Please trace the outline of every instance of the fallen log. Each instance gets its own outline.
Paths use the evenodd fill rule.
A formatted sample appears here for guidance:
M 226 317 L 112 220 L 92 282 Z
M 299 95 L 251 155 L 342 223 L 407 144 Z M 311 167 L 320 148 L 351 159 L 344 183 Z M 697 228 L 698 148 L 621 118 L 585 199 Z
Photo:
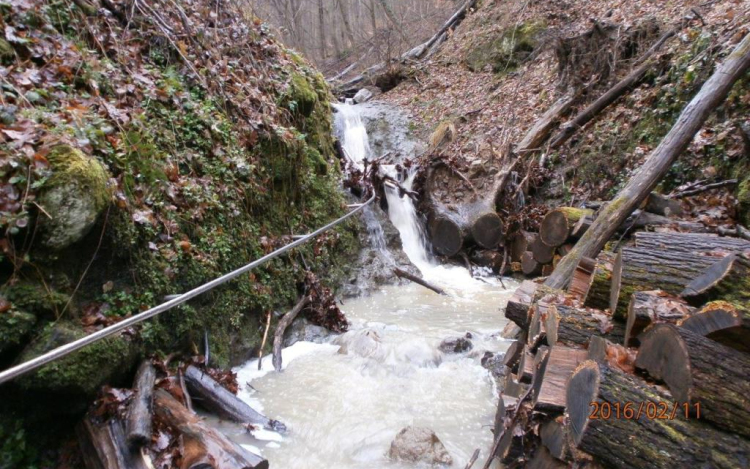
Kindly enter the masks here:
M 524 275 L 531 277 L 538 276 L 542 271 L 543 264 L 537 261 L 534 257 L 531 251 L 526 251 L 528 252 L 523 253 L 521 260 L 521 268 Z
M 551 247 L 557 247 L 563 245 L 570 238 L 574 228 L 581 219 L 593 214 L 593 211 L 585 208 L 567 207 L 559 207 L 547 213 L 541 223 L 539 237 L 544 244 Z
M 559 304 L 548 307 L 544 326 L 547 344 L 551 346 L 558 343 L 568 346 L 584 346 L 589 343 L 591 336 L 600 335 L 615 343 L 621 343 L 625 334 L 625 328 L 622 323 L 615 321 L 606 313 L 595 310 L 586 310 Z
M 265 459 L 248 451 L 234 443 L 221 433 L 203 422 L 199 416 L 189 411 L 168 393 L 164 390 L 160 389 L 154 392 L 154 410 L 157 417 L 168 426 L 177 431 L 185 438 L 193 440 L 193 448 L 200 448 L 213 463 L 210 467 L 225 469 L 268 469 L 269 465 Z M 205 468 L 205 465 L 198 465 L 193 469 Z M 199 460 L 194 453 L 191 457 L 195 460 Z
M 394 274 L 400 278 L 405 278 L 409 280 L 433 291 L 441 295 L 447 295 L 447 293 L 439 287 L 435 286 L 428 282 L 399 268 L 394 269 Z
M 566 411 L 570 421 L 566 428 L 571 446 L 594 456 L 595 460 L 605 467 L 627 469 L 638 467 L 676 468 L 707 467 L 727 469 L 745 466 L 750 456 L 750 444 L 740 436 L 726 433 L 716 430 L 698 420 L 687 418 L 680 407 L 674 419 L 670 418 L 674 399 L 670 396 L 632 376 L 590 360 L 584 362 L 575 370 L 568 383 L 566 393 Z
M 525 135 L 517 147 L 517 151 L 521 154 L 542 150 L 543 145 L 561 118 L 568 114 L 572 106 L 579 97 L 580 93 L 573 93 L 564 95 L 554 102 L 534 124 Z
M 745 353 L 750 353 L 750 342 L 748 338 L 750 334 L 750 315 L 746 310 L 742 311 L 733 304 L 726 301 L 718 300 L 707 304 L 694 314 L 676 323 L 680 327 Z
M 503 364 L 511 370 L 511 372 L 516 373 L 518 368 L 518 364 L 522 355 L 524 351 L 524 343 L 519 340 L 515 340 L 509 347 L 506 351 L 503 358 Z
M 534 259 L 540 264 L 547 264 L 551 263 L 554 257 L 555 252 L 555 248 L 547 245 L 541 241 L 541 237 L 537 235 L 533 240 L 527 252 L 531 253 Z M 522 253 L 522 262 L 524 257 Z
M 566 437 L 566 431 L 563 416 L 559 416 L 542 424 L 539 431 L 541 443 L 550 453 L 553 457 L 562 460 L 566 460 L 569 452 L 568 443 Z
M 292 310 L 285 314 L 278 323 L 274 334 L 273 351 L 272 363 L 276 371 L 279 372 L 282 370 L 282 351 L 283 339 L 286 328 L 294 321 L 297 316 L 310 302 L 309 298 L 306 294 L 295 306 Z
M 560 345 L 551 346 L 547 358 L 543 361 L 539 370 L 540 376 L 536 379 L 541 379 L 541 385 L 534 398 L 534 410 L 549 413 L 561 413 L 565 411 L 566 398 L 565 394 L 566 384 L 578 366 L 588 358 L 588 352 L 584 349 L 572 348 Z
M 538 235 L 534 233 L 527 232 L 522 230 L 516 233 L 512 238 L 510 244 L 510 254 L 512 262 L 520 262 L 523 253 L 529 250 L 533 242 Z
M 651 328 L 642 336 L 641 345 L 635 363 L 636 368 L 644 370 L 655 379 L 665 381 L 673 397 L 672 402 L 676 401 L 694 414 L 699 414 L 701 419 L 709 421 L 720 428 L 750 437 L 750 406 L 747 401 L 750 394 L 750 356 L 737 351 L 685 329 L 669 324 L 657 324 Z
M 609 304 L 611 292 L 612 271 L 616 255 L 607 251 L 602 251 L 595 260 L 588 258 L 582 258 L 575 271 L 569 287 L 568 292 L 582 299 L 583 305 L 587 307 L 604 310 L 609 308 Z
M 208 374 L 191 365 L 185 371 L 184 377 L 189 391 L 201 398 L 200 405 L 222 418 L 245 424 L 257 424 L 274 431 L 285 431 L 286 427 L 283 423 L 268 418 L 253 409 L 246 403 L 221 385 Z
M 148 469 L 139 449 L 134 448 L 128 444 L 121 422 L 113 417 L 102 421 L 90 415 L 86 415 L 76 428 L 81 457 L 87 469 Z
M 699 255 L 711 254 L 719 256 L 750 251 L 750 241 L 738 238 L 722 237 L 713 234 L 666 232 L 637 232 L 635 236 L 635 245 L 640 248 L 649 249 L 667 249 L 671 251 Z
M 684 253 L 676 251 L 657 249 L 649 249 L 625 247 L 617 255 L 613 268 L 610 301 L 609 306 L 614 318 L 625 318 L 628 304 L 633 293 L 658 289 L 674 294 L 682 292 L 689 283 L 715 262 L 715 258 Z
M 125 424 L 127 443 L 134 447 L 141 447 L 146 445 L 151 442 L 152 428 L 152 408 L 153 390 L 156 377 L 156 371 L 150 360 L 144 360 L 141 364 L 136 374 L 133 387 L 135 393 L 132 400 L 129 405 Z
M 524 332 L 528 329 L 530 318 L 529 311 L 531 307 L 538 284 L 530 280 L 526 280 L 518 287 L 509 300 L 506 306 L 505 313 L 505 317 L 518 325 Z
M 547 279 L 546 284 L 554 288 L 566 288 L 581 257 L 595 257 L 620 226 L 656 186 L 678 157 L 688 146 L 711 112 L 723 102 L 736 81 L 741 78 L 750 66 L 750 34 L 747 34 L 703 85 L 698 93 L 684 109 L 667 135 L 641 166 L 639 170 L 613 200 L 599 212 L 595 221 L 578 242 L 573 250 L 560 263 L 553 274 Z
M 683 300 L 662 290 L 642 291 L 633 293 L 627 311 L 627 318 L 623 343 L 626 347 L 631 346 L 636 346 L 640 343 L 637 338 L 641 332 L 653 323 L 675 323 L 693 314 L 695 310 Z
M 685 286 L 679 295 L 692 304 L 700 304 L 706 301 L 715 300 L 724 300 L 742 304 L 750 300 L 750 259 L 743 256 L 730 255 L 720 260 L 714 262 Z

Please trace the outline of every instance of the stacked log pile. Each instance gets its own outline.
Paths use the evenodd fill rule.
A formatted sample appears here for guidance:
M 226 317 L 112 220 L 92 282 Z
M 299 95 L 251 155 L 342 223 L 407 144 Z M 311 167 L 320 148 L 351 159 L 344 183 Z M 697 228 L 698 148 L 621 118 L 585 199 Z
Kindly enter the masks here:
M 526 280 L 509 301 L 505 316 L 523 330 L 505 355 L 506 377 L 500 400 L 492 455 L 485 467 L 497 459 L 508 467 L 609 467 L 618 468 L 749 467 L 750 454 L 750 352 L 748 348 L 750 320 L 750 241 L 705 234 L 669 232 L 659 233 L 638 232 L 629 246 L 580 262 L 567 292 Z
M 95 403 L 79 425 L 76 432 L 85 466 L 90 469 L 144 469 L 156 467 L 173 467 L 183 469 L 211 468 L 216 469 L 261 469 L 270 467 L 265 459 L 243 448 L 209 425 L 192 408 L 191 392 L 203 409 L 212 412 L 221 418 L 240 423 L 250 432 L 257 428 L 285 431 L 284 425 L 257 412 L 236 396 L 236 384 L 234 375 L 194 365 L 179 366 L 174 373 L 167 367 L 167 363 L 148 360 L 141 365 L 135 378 L 132 390 L 105 388 L 102 398 Z

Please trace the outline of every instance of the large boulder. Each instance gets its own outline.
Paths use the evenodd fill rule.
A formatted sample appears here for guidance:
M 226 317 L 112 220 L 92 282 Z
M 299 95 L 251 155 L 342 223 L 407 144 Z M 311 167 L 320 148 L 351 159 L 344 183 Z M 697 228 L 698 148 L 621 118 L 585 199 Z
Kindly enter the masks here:
M 381 342 L 381 338 L 377 332 L 371 329 L 360 329 L 362 330 L 349 331 L 337 337 L 333 343 L 340 346 L 338 353 L 341 354 L 356 355 L 367 358 L 372 358 L 379 361 L 384 361 L 386 352 Z
M 358 104 L 363 103 L 368 101 L 373 97 L 373 93 L 368 89 L 366 88 L 362 88 L 354 95 L 353 100 L 355 104 Z
M 101 212 L 106 208 L 110 200 L 110 194 L 107 187 L 108 172 L 100 162 L 67 145 L 57 145 L 51 149 L 47 157 L 53 172 L 42 188 L 38 201 L 45 213 L 39 215 L 38 219 L 42 230 L 42 241 L 45 246 L 57 250 L 62 250 L 82 239 L 93 226 Z
M 454 461 L 443 444 L 434 432 L 428 428 L 408 426 L 400 431 L 392 442 L 388 453 L 388 457 L 395 460 L 404 461 L 414 463 L 425 463 L 431 465 L 451 465 Z
M 447 338 L 442 341 L 438 347 L 439 350 L 444 353 L 463 353 L 472 350 L 473 345 L 470 339 L 470 334 L 465 335 L 467 336 L 461 337 L 455 337 Z
M 332 333 L 324 327 L 318 326 L 311 323 L 305 318 L 297 318 L 285 332 L 283 343 L 284 347 L 288 347 L 299 341 L 304 341 L 318 343 L 324 343 Z

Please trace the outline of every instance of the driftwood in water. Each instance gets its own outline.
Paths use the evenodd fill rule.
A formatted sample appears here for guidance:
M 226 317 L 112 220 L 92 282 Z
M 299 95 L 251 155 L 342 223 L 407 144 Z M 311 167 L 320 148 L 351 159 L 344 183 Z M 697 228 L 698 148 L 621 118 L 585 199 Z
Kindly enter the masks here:
M 139 449 L 134 448 L 127 443 L 124 430 L 120 421 L 114 418 L 101 421 L 87 414 L 76 428 L 76 432 L 82 458 L 87 469 L 144 469 L 148 468 Z
M 439 287 L 435 286 L 428 282 L 399 268 L 394 269 L 394 274 L 400 278 L 404 278 L 409 280 L 431 290 L 436 293 L 442 295 L 447 295 L 447 293 Z
M 721 237 L 712 234 L 694 233 L 664 232 L 639 232 L 635 234 L 635 243 L 637 247 L 648 249 L 666 249 L 676 252 L 682 252 L 690 254 L 703 254 L 712 253 L 718 255 L 724 254 L 739 253 L 746 251 L 750 251 L 750 241 L 739 238 Z
M 530 318 L 529 311 L 531 307 L 538 284 L 530 280 L 526 280 L 518 287 L 509 300 L 506 306 L 505 317 L 518 325 L 524 331 L 528 329 Z
M 191 450 L 191 459 L 196 462 L 210 458 L 214 469 L 268 469 L 269 465 L 265 459 L 246 450 L 233 442 L 220 432 L 206 424 L 199 416 L 187 409 L 182 405 L 166 391 L 159 389 L 154 394 L 154 410 L 157 417 L 165 424 L 181 434 L 183 439 L 193 440 L 189 443 Z M 205 465 L 199 463 L 193 469 L 206 469 Z M 206 457 L 200 457 L 196 454 L 200 450 Z
M 156 375 L 156 371 L 150 360 L 144 360 L 141 364 L 136 374 L 133 387 L 135 392 L 132 400 L 129 405 L 125 425 L 127 440 L 130 445 L 134 447 L 141 447 L 146 445 L 151 442 L 152 426 L 152 408 L 153 392 Z
M 750 353 L 750 316 L 747 310 L 742 310 L 729 302 L 721 300 L 716 300 L 708 303 L 694 314 L 678 322 L 678 326 L 709 338 L 725 345 L 746 353 Z
M 609 304 L 611 291 L 612 271 L 615 260 L 615 254 L 603 250 L 595 260 L 587 257 L 581 259 L 572 278 L 568 292 L 581 299 L 584 306 L 603 310 L 609 308 Z
M 583 346 L 588 344 L 592 335 L 600 335 L 615 343 L 621 343 L 625 334 L 625 328 L 622 323 L 613 320 L 608 314 L 595 310 L 587 310 L 559 304 L 547 308 L 544 326 L 547 344 L 551 346 L 557 343 L 570 346 Z
M 214 413 L 220 417 L 240 423 L 261 425 L 265 428 L 277 431 L 282 431 L 286 429 L 283 423 L 268 418 L 253 409 L 246 403 L 221 385 L 208 374 L 191 365 L 185 371 L 185 380 L 190 391 L 201 399 L 200 402 L 201 406 Z
M 700 418 L 712 422 L 717 426 L 750 437 L 750 407 L 747 400 L 750 395 L 750 356 L 682 328 L 669 324 L 658 324 L 650 329 L 643 335 L 635 366 L 648 372 L 651 377 L 665 382 L 669 388 L 675 402 L 688 403 L 691 411 L 700 414 Z
M 541 385 L 534 398 L 534 410 L 545 412 L 562 413 L 565 409 L 565 395 L 566 383 L 577 367 L 588 358 L 588 352 L 584 349 L 571 348 L 560 345 L 550 346 L 549 352 L 539 371 L 541 380 Z
M 645 249 L 633 247 L 624 247 L 618 254 L 613 268 L 610 301 L 610 309 L 615 318 L 625 318 L 631 295 L 637 291 L 646 291 L 660 289 L 673 294 L 679 294 L 690 282 L 701 274 L 704 270 L 715 262 L 715 258 L 690 254 L 676 251 L 657 249 Z
M 579 365 L 569 381 L 566 392 L 566 412 L 569 417 L 569 423 L 566 428 L 569 442 L 576 448 L 592 455 L 604 468 L 627 469 L 638 467 L 678 468 L 705 467 L 728 469 L 745 466 L 750 452 L 750 443 L 740 436 L 721 432 L 694 418 L 685 418 L 684 408 L 678 405 L 675 417 L 670 419 L 675 399 L 635 377 L 590 360 Z M 620 403 L 618 419 L 615 403 Z M 625 404 L 631 404 L 626 412 Z M 640 410 L 641 416 L 636 418 Z
M 641 332 L 654 323 L 675 323 L 693 314 L 695 310 L 683 300 L 662 290 L 642 291 L 633 293 L 627 311 L 627 318 L 623 346 L 636 346 L 640 343 L 637 338 Z
M 542 242 L 548 246 L 555 247 L 563 245 L 571 236 L 571 234 L 579 221 L 584 218 L 593 214 L 592 210 L 582 208 L 570 207 L 561 207 L 548 212 L 542 221 L 540 228 L 540 238 Z
M 581 257 L 596 257 L 618 228 L 649 194 L 669 170 L 676 159 L 688 146 L 709 115 L 723 102 L 736 81 L 741 78 L 750 67 L 750 34 L 747 34 L 705 83 L 697 94 L 684 109 L 669 132 L 654 151 L 648 157 L 638 171 L 612 201 L 599 212 L 595 221 L 578 242 L 574 250 L 561 261 L 553 274 L 547 279 L 546 284 L 554 288 L 566 288 Z
M 283 337 L 286 329 L 295 319 L 302 310 L 308 305 L 310 300 L 308 296 L 303 296 L 303 298 L 297 303 L 293 309 L 284 315 L 278 323 L 274 334 L 273 351 L 273 356 L 272 360 L 274 368 L 278 372 L 282 370 L 282 353 Z

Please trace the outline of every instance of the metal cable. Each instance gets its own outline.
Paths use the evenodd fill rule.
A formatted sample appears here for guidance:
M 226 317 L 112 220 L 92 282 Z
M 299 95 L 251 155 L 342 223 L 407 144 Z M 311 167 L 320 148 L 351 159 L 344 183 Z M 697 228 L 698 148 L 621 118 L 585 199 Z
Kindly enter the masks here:
M 340 218 L 305 236 L 244 266 L 191 290 L 155 307 L 126 319 L 82 338 L 61 346 L 35 358 L 0 372 L 0 384 L 4 383 L 67 355 L 86 346 L 103 339 L 181 304 L 201 294 L 227 282 L 255 268 L 312 239 L 349 218 L 374 201 L 375 195 L 373 194 L 370 199 Z

